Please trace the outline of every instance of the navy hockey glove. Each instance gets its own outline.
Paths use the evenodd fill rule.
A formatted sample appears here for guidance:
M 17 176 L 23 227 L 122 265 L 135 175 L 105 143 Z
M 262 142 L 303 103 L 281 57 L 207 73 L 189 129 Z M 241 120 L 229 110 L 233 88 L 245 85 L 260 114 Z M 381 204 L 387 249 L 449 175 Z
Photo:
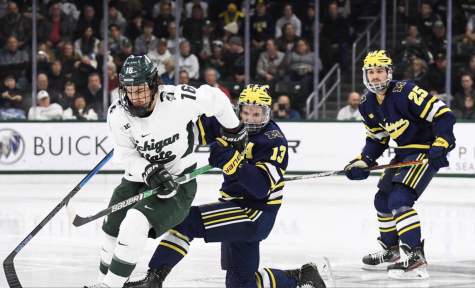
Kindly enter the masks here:
M 224 127 L 220 128 L 221 138 L 229 144 L 240 153 L 246 149 L 248 142 L 248 135 L 246 126 L 245 126 L 243 121 L 241 121 L 241 122 L 236 128 L 232 129 L 229 129 Z
M 152 163 L 147 165 L 143 174 L 142 175 L 144 182 L 152 189 L 163 186 L 158 193 L 156 197 L 163 198 L 170 198 L 174 196 L 177 192 L 177 185 L 170 174 L 165 168 L 163 164 L 159 163 Z
M 220 168 L 222 171 L 232 179 L 237 179 L 239 172 L 242 167 L 242 163 L 241 163 L 244 159 L 237 150 L 232 147 L 227 142 L 220 138 L 216 138 L 217 141 L 211 144 L 210 147 L 211 152 L 208 160 L 210 165 Z
M 347 178 L 351 180 L 362 180 L 367 179 L 370 173 L 369 171 L 362 170 L 365 168 L 371 167 L 377 165 L 377 163 L 372 159 L 373 157 L 369 155 L 360 155 L 359 157 L 349 162 L 344 168 Z
M 438 169 L 449 166 L 449 162 L 447 158 L 448 152 L 455 148 L 455 139 L 447 135 L 443 135 L 444 138 L 440 137 L 436 138 L 431 147 L 427 156 L 429 160 L 429 165 L 434 167 L 434 168 Z

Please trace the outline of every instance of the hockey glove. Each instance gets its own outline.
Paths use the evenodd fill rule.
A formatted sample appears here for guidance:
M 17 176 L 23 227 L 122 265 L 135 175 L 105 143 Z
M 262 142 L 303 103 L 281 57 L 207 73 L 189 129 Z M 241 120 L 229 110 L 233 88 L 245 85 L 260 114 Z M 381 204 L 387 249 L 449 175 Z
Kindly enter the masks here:
M 210 147 L 211 151 L 209 159 L 209 164 L 215 167 L 222 169 L 222 171 L 232 179 L 237 179 L 239 172 L 242 167 L 242 163 L 241 163 L 244 159 L 237 150 L 232 147 L 227 142 L 220 138 L 216 138 L 217 141 L 211 144 Z
M 246 126 L 245 126 L 243 121 L 241 121 L 239 125 L 235 128 L 233 129 L 229 129 L 224 127 L 220 128 L 221 138 L 229 144 L 240 153 L 246 149 L 248 142 L 248 135 Z
M 377 165 L 377 163 L 372 159 L 373 157 L 369 155 L 360 155 L 360 156 L 353 160 L 348 163 L 344 168 L 347 178 L 351 180 L 362 180 L 367 179 L 370 173 L 369 171 L 362 170 L 365 168 L 371 167 Z
M 455 139 L 454 139 L 448 135 L 443 135 L 444 138 L 440 137 L 436 138 L 431 147 L 427 156 L 429 160 L 429 165 L 434 167 L 434 168 L 438 169 L 449 166 L 449 162 L 447 158 L 448 152 L 455 148 Z
M 177 192 L 177 185 L 170 174 L 165 168 L 163 164 L 159 163 L 152 163 L 147 165 L 143 174 L 142 175 L 144 182 L 152 189 L 159 187 L 161 187 L 160 191 L 158 192 L 157 197 L 162 198 L 170 198 L 174 196 Z

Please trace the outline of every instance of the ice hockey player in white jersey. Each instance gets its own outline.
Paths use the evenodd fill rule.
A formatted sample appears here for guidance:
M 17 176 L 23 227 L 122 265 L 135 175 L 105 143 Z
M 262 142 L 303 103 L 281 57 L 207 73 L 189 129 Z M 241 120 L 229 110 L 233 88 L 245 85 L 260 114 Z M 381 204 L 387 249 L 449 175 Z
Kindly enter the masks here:
M 107 117 L 111 140 L 114 147 L 114 163 L 126 171 L 120 184 L 114 191 L 109 206 L 116 204 L 132 196 L 150 189 L 159 188 L 158 197 L 148 197 L 125 209 L 118 210 L 105 218 L 102 228 L 105 234 L 101 254 L 99 284 L 90 287 L 121 287 L 135 268 L 148 237 L 158 237 L 176 225 L 182 222 L 187 215 L 197 189 L 196 179 L 178 185 L 172 180 L 197 168 L 193 152 L 194 137 L 192 120 L 202 114 L 214 115 L 226 131 L 231 135 L 236 135 L 235 141 L 247 141 L 247 137 L 238 137 L 237 135 L 246 135 L 244 125 L 240 123 L 225 94 L 219 89 L 204 85 L 197 89 L 186 85 L 171 86 L 163 84 L 155 66 L 148 56 L 128 56 L 120 73 L 119 100 L 113 103 L 109 109 Z

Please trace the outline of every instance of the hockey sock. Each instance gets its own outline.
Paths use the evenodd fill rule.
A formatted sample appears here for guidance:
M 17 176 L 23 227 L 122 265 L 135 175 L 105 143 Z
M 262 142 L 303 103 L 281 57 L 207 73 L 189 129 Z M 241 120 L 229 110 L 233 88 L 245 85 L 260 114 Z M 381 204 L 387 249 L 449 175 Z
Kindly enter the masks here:
M 116 248 L 115 248 L 109 271 L 105 277 L 103 282 L 110 287 L 122 287 L 127 278 L 130 276 L 136 265 L 141 255 L 142 251 L 145 246 L 148 237 L 148 233 L 151 226 L 143 213 L 135 209 L 130 209 L 127 213 L 127 215 L 121 224 Z
M 263 288 L 268 287 L 280 287 L 293 288 L 297 287 L 297 279 L 293 277 L 288 278 L 282 270 L 268 268 L 264 268 L 255 273 L 257 278 L 258 286 Z
M 113 255 L 114 250 L 117 242 L 117 238 L 111 236 L 105 233 L 104 234 L 103 243 L 101 253 L 100 272 L 98 278 L 99 283 L 102 283 L 104 278 L 107 273 L 111 263 Z
M 226 275 L 225 286 L 227 288 L 235 288 L 239 287 L 254 288 L 259 288 L 257 280 L 255 274 L 259 274 L 253 272 L 247 271 L 243 271 L 231 269 L 226 271 Z
M 393 211 L 395 212 L 394 216 L 398 233 L 402 243 L 404 243 L 412 247 L 421 246 L 421 226 L 419 217 L 416 211 L 410 207 L 405 206 Z
M 377 216 L 379 224 L 379 229 L 381 237 L 381 241 L 388 247 L 398 244 L 398 236 L 393 216 L 389 207 L 388 206 L 388 195 L 382 191 L 378 191 L 375 196 L 374 205 L 377 211 Z

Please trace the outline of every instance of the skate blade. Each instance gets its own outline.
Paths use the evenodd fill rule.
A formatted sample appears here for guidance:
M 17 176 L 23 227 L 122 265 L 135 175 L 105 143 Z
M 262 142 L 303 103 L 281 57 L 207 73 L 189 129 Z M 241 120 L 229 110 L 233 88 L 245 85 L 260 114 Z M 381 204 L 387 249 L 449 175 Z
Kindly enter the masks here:
M 417 268 L 406 272 L 403 270 L 389 270 L 388 273 L 388 278 L 394 279 L 407 280 L 413 280 L 417 279 L 421 280 L 423 279 L 427 279 L 430 277 L 426 269 L 424 268 Z
M 395 263 L 385 262 L 377 265 L 375 265 L 363 264 L 361 268 L 364 270 L 373 271 L 387 271 L 387 267 L 392 264 L 394 264 Z
M 328 258 L 326 257 L 322 257 L 324 258 L 320 261 L 319 262 L 317 267 L 320 272 L 323 271 L 326 276 L 327 276 L 327 280 L 326 287 L 336 287 L 336 283 L 334 278 L 331 266 Z

